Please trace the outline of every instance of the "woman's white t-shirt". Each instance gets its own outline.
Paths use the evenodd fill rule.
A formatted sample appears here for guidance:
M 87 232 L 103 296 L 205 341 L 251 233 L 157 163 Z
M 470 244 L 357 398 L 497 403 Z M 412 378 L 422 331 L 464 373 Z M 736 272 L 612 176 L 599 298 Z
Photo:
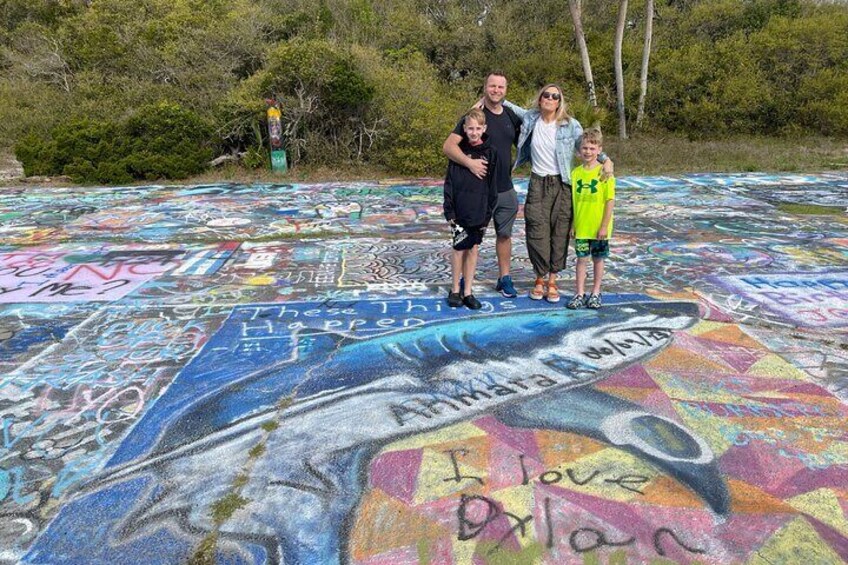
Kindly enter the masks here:
M 555 152 L 557 124 L 556 120 L 546 123 L 540 116 L 536 121 L 533 132 L 531 142 L 531 161 L 532 165 L 531 169 L 533 173 L 543 176 L 560 174 Z

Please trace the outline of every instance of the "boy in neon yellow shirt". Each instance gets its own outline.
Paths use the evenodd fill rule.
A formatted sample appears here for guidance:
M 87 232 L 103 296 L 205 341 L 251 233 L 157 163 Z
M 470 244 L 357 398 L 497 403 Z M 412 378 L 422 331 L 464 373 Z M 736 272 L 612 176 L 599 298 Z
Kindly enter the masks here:
M 601 308 L 601 283 L 604 272 L 605 259 L 609 254 L 609 241 L 613 228 L 613 213 L 615 193 L 615 180 L 612 176 L 605 181 L 600 180 L 602 168 L 597 159 L 602 150 L 602 133 L 596 129 L 588 129 L 583 134 L 578 152 L 582 164 L 573 169 L 571 177 L 573 209 L 573 218 L 571 235 L 574 242 L 577 259 L 576 274 L 576 294 L 567 304 L 567 308 L 574 309 L 585 307 L 596 309 Z M 589 256 L 593 260 L 594 274 L 592 293 L 587 296 L 585 292 Z

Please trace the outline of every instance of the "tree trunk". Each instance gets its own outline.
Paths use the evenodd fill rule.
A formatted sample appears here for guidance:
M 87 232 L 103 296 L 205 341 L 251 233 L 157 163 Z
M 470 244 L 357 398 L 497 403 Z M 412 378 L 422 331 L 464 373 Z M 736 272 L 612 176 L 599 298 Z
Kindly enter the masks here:
M 637 128 L 641 128 L 644 118 L 644 109 L 647 90 L 649 61 L 652 44 L 652 34 L 654 11 L 654 4 L 653 0 L 646 0 L 646 22 L 642 61 L 640 79 L 640 91 L 637 114 L 636 124 Z
M 590 60 L 588 50 L 582 25 L 582 17 L 581 0 L 569 0 L 569 6 L 575 31 L 575 36 L 581 57 L 582 65 L 587 87 L 588 98 L 592 108 L 597 110 L 597 99 Z
M 626 22 L 626 17 L 628 0 L 620 0 L 614 47 L 614 58 L 617 96 L 617 105 L 619 121 L 619 137 L 622 139 L 627 139 L 626 119 L 625 113 L 624 82 L 622 64 L 622 49 L 624 30 Z

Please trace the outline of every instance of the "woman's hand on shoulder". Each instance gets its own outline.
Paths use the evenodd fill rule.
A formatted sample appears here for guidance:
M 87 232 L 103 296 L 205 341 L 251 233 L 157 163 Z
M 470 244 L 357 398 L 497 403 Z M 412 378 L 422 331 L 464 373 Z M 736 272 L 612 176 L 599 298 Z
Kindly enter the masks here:
M 606 181 L 614 176 L 614 164 L 611 159 L 607 158 L 607 160 L 602 163 L 602 169 L 600 179 L 602 181 Z

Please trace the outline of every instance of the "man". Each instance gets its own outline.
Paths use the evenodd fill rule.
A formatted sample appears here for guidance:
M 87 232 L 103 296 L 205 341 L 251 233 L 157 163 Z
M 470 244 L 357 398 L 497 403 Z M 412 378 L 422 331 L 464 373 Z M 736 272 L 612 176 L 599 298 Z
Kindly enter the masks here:
M 487 76 L 484 84 L 483 109 L 486 119 L 489 141 L 496 153 L 495 174 L 495 181 L 498 191 L 498 200 L 493 216 L 496 234 L 496 251 L 499 273 L 496 289 L 506 297 L 513 298 L 517 296 L 510 274 L 512 243 L 511 237 L 513 225 L 518 211 L 518 198 L 511 179 L 512 147 L 517 144 L 522 120 L 511 110 L 503 105 L 507 88 L 507 79 L 502 73 L 492 72 Z M 459 147 L 464 135 L 461 120 L 443 144 L 443 152 L 449 159 L 467 168 L 478 178 L 485 178 L 487 171 L 487 161 L 472 159 L 465 155 Z

